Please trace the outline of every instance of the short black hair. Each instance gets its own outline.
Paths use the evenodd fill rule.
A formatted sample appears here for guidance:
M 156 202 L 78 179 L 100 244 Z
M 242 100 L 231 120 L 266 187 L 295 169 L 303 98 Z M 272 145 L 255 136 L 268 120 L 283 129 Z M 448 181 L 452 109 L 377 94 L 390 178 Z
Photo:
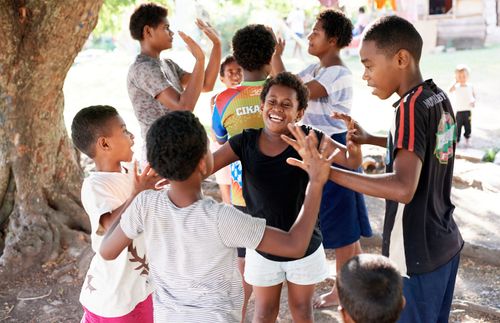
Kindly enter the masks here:
M 267 95 L 271 87 L 275 85 L 281 85 L 292 89 L 296 91 L 298 103 L 298 110 L 303 110 L 307 108 L 309 96 L 309 90 L 298 77 L 291 73 L 286 71 L 280 73 L 273 77 L 268 78 L 265 83 L 261 92 L 260 97 L 261 102 L 264 103 Z
M 225 69 L 227 65 L 232 63 L 237 61 L 236 60 L 233 55 L 229 55 L 225 57 L 225 58 L 222 62 L 220 68 L 220 76 L 223 77 L 224 75 Z
M 90 158 L 95 158 L 95 145 L 98 138 L 108 134 L 108 129 L 107 125 L 109 120 L 119 115 L 115 108 L 107 105 L 97 105 L 91 106 L 82 109 L 77 113 L 73 119 L 71 127 L 71 135 L 73 143 L 76 147 L 79 150 Z
M 148 4 L 143 4 L 136 8 L 134 12 L 130 17 L 129 28 L 132 38 L 139 41 L 143 40 L 143 32 L 145 25 L 149 26 L 153 28 L 157 27 L 167 17 L 168 11 L 167 9 L 154 3 L 146 3 Z
M 383 51 L 386 56 L 394 56 L 399 50 L 404 49 L 408 51 L 416 61 L 418 63 L 420 59 L 422 50 L 423 42 L 421 36 L 412 24 L 403 18 L 394 15 L 390 16 L 382 17 L 371 25 L 364 35 L 363 41 L 374 41 L 377 48 Z
M 332 9 L 328 9 L 321 12 L 317 17 L 317 21 L 321 22 L 322 27 L 324 30 L 327 37 L 336 39 L 337 47 L 341 49 L 349 45 L 352 40 L 353 25 L 349 18 L 347 18 L 343 12 L 336 10 Z
M 233 54 L 238 64 L 244 69 L 250 71 L 255 71 L 260 69 L 265 65 L 270 63 L 276 44 L 273 34 L 262 24 L 252 24 L 238 30 L 232 38 L 232 42 Z
M 388 258 L 380 255 L 366 254 L 361 254 L 350 259 L 343 266 L 338 277 L 337 284 L 340 304 L 355 322 L 374 323 L 391 323 L 397 321 L 403 306 L 402 277 Z
M 176 181 L 182 181 L 187 179 L 193 172 L 201 159 L 207 152 L 207 135 L 205 129 L 198 119 L 192 112 L 186 111 L 173 111 L 161 117 L 154 122 L 147 133 L 146 139 L 147 159 L 153 169 L 164 178 Z
M 362 6 L 360 8 L 359 6 L 358 12 L 361 13 L 365 13 L 365 8 L 366 7 Z

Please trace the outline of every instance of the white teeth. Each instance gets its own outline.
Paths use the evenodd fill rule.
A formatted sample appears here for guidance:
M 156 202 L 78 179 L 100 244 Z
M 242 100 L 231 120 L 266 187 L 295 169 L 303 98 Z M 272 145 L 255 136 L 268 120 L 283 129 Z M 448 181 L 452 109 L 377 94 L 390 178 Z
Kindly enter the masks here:
M 274 121 L 283 121 L 284 119 L 279 116 L 274 114 L 270 114 L 269 117 L 271 119 Z

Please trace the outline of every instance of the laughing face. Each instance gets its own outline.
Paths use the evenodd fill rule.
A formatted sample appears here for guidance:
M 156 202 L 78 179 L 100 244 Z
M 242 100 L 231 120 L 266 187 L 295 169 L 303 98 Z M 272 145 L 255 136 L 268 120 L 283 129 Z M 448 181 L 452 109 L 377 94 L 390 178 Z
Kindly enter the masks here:
M 303 117 L 304 109 L 299 110 L 299 104 L 296 91 L 294 89 L 281 85 L 272 85 L 267 94 L 264 103 L 261 103 L 261 109 L 266 129 L 277 134 L 288 134 L 289 132 L 287 125 L 289 123 L 293 123 L 298 121 Z
M 397 58 L 396 55 L 390 57 L 377 48 L 375 41 L 363 41 L 360 50 L 360 55 L 361 61 L 364 66 L 363 80 L 367 81 L 367 85 L 373 88 L 372 94 L 384 100 L 390 97 L 393 93 L 397 92 L 400 83 L 399 78 L 400 72 L 398 68 Z

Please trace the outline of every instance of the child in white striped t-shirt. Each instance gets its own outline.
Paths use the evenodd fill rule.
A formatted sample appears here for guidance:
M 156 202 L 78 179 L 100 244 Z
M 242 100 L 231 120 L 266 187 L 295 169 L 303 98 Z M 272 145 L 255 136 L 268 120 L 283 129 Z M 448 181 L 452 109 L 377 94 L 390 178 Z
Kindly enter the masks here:
M 201 181 L 212 173 L 213 157 L 208 148 L 207 136 L 203 126 L 191 112 L 175 111 L 157 120 L 149 131 L 146 139 L 148 160 L 155 171 L 170 181 L 170 188 L 162 191 L 149 190 L 139 194 L 104 240 L 100 252 L 104 259 L 113 259 L 137 236 L 143 235 L 146 241 L 146 251 L 149 262 L 151 279 L 157 288 L 154 296 L 155 322 L 240 322 L 243 293 L 240 273 L 237 268 L 237 247 L 244 247 L 286 257 L 300 257 L 304 254 L 316 223 L 323 185 L 326 181 L 331 159 L 322 157 L 316 149 L 317 139 L 312 132 L 303 143 L 308 147 L 300 151 L 303 161 L 296 164 L 309 174 L 309 185 L 303 207 L 295 223 L 288 232 L 266 226 L 266 219 L 254 218 L 226 204 L 216 202 L 212 199 L 203 197 L 201 189 Z

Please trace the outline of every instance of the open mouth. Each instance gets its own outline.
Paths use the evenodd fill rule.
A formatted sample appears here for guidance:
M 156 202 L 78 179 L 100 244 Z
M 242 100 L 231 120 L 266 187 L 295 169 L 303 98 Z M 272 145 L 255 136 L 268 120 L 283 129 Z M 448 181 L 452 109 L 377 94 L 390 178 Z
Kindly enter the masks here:
M 285 119 L 275 114 L 269 114 L 269 119 L 274 122 L 281 122 Z

